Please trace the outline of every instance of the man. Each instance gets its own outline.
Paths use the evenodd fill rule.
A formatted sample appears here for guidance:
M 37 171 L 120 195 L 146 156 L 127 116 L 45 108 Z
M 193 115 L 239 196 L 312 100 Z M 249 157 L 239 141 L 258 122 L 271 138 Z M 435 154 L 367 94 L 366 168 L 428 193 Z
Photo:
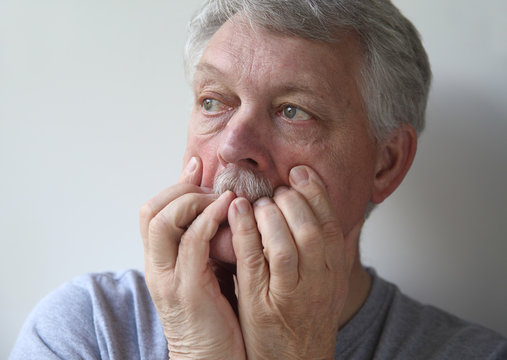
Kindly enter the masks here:
M 192 20 L 186 54 L 187 73 L 193 84 L 195 101 L 188 132 L 185 165 L 180 181 L 146 203 L 141 210 L 140 225 L 145 251 L 146 289 L 138 272 L 85 276 L 62 288 L 40 304 L 23 329 L 12 359 L 32 354 L 44 358 L 108 358 L 235 359 L 382 359 L 507 358 L 507 341 L 494 332 L 472 325 L 434 308 L 420 305 L 362 266 L 359 251 L 360 232 L 367 213 L 395 190 L 408 172 L 416 151 L 417 135 L 422 131 L 430 77 L 428 60 L 413 26 L 388 1 L 258 1 L 210 0 Z

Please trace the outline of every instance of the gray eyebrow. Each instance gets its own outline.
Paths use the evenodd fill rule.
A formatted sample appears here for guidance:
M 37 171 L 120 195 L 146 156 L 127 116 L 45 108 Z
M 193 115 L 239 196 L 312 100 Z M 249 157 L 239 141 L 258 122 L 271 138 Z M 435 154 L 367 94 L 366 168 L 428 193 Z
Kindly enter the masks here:
M 216 76 L 222 77 L 226 75 L 224 72 L 215 66 L 209 63 L 199 63 L 196 67 L 196 75 L 198 72 L 211 73 Z

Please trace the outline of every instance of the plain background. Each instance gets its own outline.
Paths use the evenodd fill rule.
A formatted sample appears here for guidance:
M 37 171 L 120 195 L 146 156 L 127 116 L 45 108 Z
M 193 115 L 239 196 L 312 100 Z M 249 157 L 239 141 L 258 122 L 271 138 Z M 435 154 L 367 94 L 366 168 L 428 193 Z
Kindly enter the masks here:
M 201 1 L 81 0 L 0 0 L 0 255 L 1 287 L 0 358 L 6 358 L 29 311 L 44 295 L 70 279 L 83 273 L 143 267 L 141 242 L 138 230 L 138 208 L 149 198 L 178 179 L 185 142 L 185 130 L 191 105 L 191 92 L 184 79 L 181 58 L 187 20 Z M 414 166 L 399 190 L 373 213 L 364 230 L 362 247 L 364 263 L 376 267 L 379 274 L 398 284 L 407 294 L 507 334 L 507 260 L 507 206 L 507 68 L 507 3 L 503 0 L 449 0 L 445 1 L 399 0 L 395 2 L 419 29 L 433 65 L 434 79 L 428 112 L 428 127 L 422 137 Z

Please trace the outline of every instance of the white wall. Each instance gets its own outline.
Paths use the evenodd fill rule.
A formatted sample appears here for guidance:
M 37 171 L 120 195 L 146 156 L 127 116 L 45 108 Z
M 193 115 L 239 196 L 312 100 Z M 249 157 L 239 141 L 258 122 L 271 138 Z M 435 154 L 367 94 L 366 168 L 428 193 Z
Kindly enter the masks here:
M 421 139 L 414 165 L 406 180 L 394 195 L 375 213 L 367 224 L 364 232 L 363 255 L 364 262 L 375 266 L 381 274 L 399 284 L 405 292 L 425 302 L 434 304 L 469 320 L 481 323 L 507 335 L 507 230 L 507 40 L 507 2 L 503 0 L 489 0 L 478 3 L 466 0 L 427 1 L 397 0 L 397 4 L 419 29 L 432 63 L 434 78 L 428 111 L 427 128 Z
M 0 0 L 0 236 L 1 294 L 0 357 L 5 359 L 26 316 L 39 299 L 58 285 L 84 272 L 142 268 L 142 248 L 138 233 L 137 211 L 144 201 L 178 179 L 185 140 L 185 129 L 191 102 L 190 91 L 183 79 L 181 56 L 186 22 L 199 0 L 181 2 L 128 0 Z M 363 235 L 364 263 L 375 266 L 380 274 L 399 284 L 409 294 L 507 334 L 507 319 L 504 306 L 507 302 L 507 231 L 505 226 L 507 197 L 507 90 L 507 28 L 504 19 L 507 7 L 504 0 L 484 0 L 480 5 L 470 0 L 426 1 L 397 0 L 398 4 L 419 28 L 432 61 L 435 78 L 428 114 L 428 128 L 423 136 L 413 170 L 396 194 L 372 214 Z

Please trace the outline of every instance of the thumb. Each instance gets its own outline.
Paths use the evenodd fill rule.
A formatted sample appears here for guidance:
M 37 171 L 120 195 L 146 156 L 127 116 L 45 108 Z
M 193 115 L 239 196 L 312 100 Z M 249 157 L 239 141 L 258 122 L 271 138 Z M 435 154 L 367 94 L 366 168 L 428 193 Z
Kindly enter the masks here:
M 189 160 L 184 169 L 178 181 L 179 184 L 184 183 L 200 186 L 201 184 L 203 169 L 202 162 L 200 158 L 194 156 Z

